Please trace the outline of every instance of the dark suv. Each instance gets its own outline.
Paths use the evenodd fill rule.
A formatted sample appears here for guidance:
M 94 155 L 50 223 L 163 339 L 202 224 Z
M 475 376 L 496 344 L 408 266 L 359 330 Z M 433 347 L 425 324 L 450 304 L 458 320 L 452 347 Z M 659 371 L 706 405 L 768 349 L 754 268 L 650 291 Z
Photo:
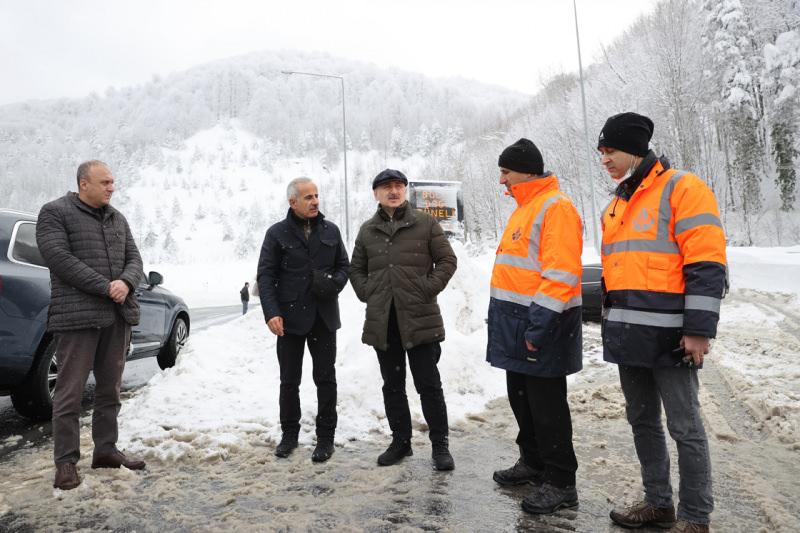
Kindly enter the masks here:
M 36 221 L 35 215 L 0 208 L 0 394 L 10 394 L 15 409 L 24 416 L 36 419 L 49 419 L 52 412 L 52 400 L 57 374 L 57 352 L 53 336 L 46 331 L 50 289 L 49 273 L 39 252 L 35 239 Z M 133 327 L 128 360 L 154 356 L 162 369 L 173 366 L 177 356 L 188 338 L 190 323 L 188 308 L 182 299 L 159 286 L 164 280 L 158 272 L 150 272 L 147 280 L 135 290 L 141 306 L 141 319 L 138 326 Z

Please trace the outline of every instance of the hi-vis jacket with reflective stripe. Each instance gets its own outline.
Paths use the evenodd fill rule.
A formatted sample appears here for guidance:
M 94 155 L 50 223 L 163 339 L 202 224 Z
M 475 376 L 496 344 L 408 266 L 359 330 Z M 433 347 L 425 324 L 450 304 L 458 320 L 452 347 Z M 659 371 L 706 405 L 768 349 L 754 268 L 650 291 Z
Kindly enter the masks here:
M 572 202 L 559 190 L 557 177 L 548 176 L 512 186 L 510 192 L 519 205 L 510 217 L 498 248 L 491 281 L 488 326 L 487 360 L 494 367 L 541 377 L 559 377 L 581 370 L 582 341 L 581 330 L 581 284 L 582 222 Z M 539 349 L 535 351 L 526 350 L 526 339 Z
M 651 166 L 629 200 L 616 196 L 602 214 L 603 237 L 602 256 L 604 290 L 603 339 L 605 360 L 625 365 L 651 367 L 677 365 L 681 356 L 675 352 L 683 335 L 715 337 L 721 301 L 726 287 L 726 262 L 725 239 L 714 194 L 700 178 L 688 172 L 667 169 L 652 155 L 641 164 Z

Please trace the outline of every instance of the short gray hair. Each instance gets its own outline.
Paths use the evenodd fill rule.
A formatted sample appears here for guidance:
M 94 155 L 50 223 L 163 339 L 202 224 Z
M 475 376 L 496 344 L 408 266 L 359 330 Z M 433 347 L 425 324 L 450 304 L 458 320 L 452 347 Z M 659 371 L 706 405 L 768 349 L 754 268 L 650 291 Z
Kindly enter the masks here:
M 77 173 L 77 183 L 79 187 L 81 180 L 88 180 L 88 176 L 91 169 L 95 166 L 101 165 L 108 168 L 108 165 L 102 161 L 98 160 L 89 160 L 82 163 L 78 166 Z
M 298 185 L 309 183 L 313 183 L 313 179 L 306 177 L 303 176 L 292 179 L 287 186 L 286 192 L 288 201 L 293 198 L 297 198 L 298 189 Z

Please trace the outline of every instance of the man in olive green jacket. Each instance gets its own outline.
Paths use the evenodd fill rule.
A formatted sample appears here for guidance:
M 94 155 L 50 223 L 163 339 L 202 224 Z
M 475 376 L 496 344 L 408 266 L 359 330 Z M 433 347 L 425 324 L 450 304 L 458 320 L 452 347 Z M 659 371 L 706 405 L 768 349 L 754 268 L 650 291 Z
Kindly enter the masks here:
M 456 257 L 438 222 L 429 214 L 412 209 L 406 200 L 407 178 L 402 172 L 386 168 L 373 179 L 373 190 L 379 205 L 377 213 L 361 226 L 352 255 L 350 280 L 357 297 L 367 305 L 362 341 L 376 349 L 384 383 L 383 392 L 386 414 L 393 436 L 392 444 L 377 460 L 380 466 L 392 465 L 411 454 L 411 422 L 405 384 L 406 354 L 417 391 L 420 395 L 423 413 L 429 428 L 434 465 L 437 470 L 453 470 L 454 462 L 449 450 L 447 412 L 437 365 L 441 353 L 440 342 L 444 340 L 444 326 L 436 298 L 456 271 Z

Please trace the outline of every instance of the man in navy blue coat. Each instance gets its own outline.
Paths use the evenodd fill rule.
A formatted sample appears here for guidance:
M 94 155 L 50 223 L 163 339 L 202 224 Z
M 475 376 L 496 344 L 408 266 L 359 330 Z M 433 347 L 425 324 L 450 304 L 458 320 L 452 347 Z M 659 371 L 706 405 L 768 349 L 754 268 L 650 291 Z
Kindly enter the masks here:
M 349 271 L 349 260 L 338 227 L 320 214 L 318 189 L 311 179 L 303 177 L 291 180 L 286 190 L 290 208 L 285 219 L 271 226 L 267 232 L 262 246 L 257 273 L 258 288 L 265 319 L 271 332 L 277 336 L 277 353 L 280 369 L 280 393 L 279 398 L 282 438 L 275 451 L 277 457 L 288 457 L 297 446 L 300 421 L 299 385 L 301 380 L 304 349 L 307 343 L 313 364 L 313 378 L 317 388 L 318 410 L 316 421 L 317 445 L 311 456 L 314 462 L 325 462 L 334 452 L 333 440 L 337 421 L 335 364 L 336 350 L 336 331 L 340 326 L 338 295 L 347 283 Z

